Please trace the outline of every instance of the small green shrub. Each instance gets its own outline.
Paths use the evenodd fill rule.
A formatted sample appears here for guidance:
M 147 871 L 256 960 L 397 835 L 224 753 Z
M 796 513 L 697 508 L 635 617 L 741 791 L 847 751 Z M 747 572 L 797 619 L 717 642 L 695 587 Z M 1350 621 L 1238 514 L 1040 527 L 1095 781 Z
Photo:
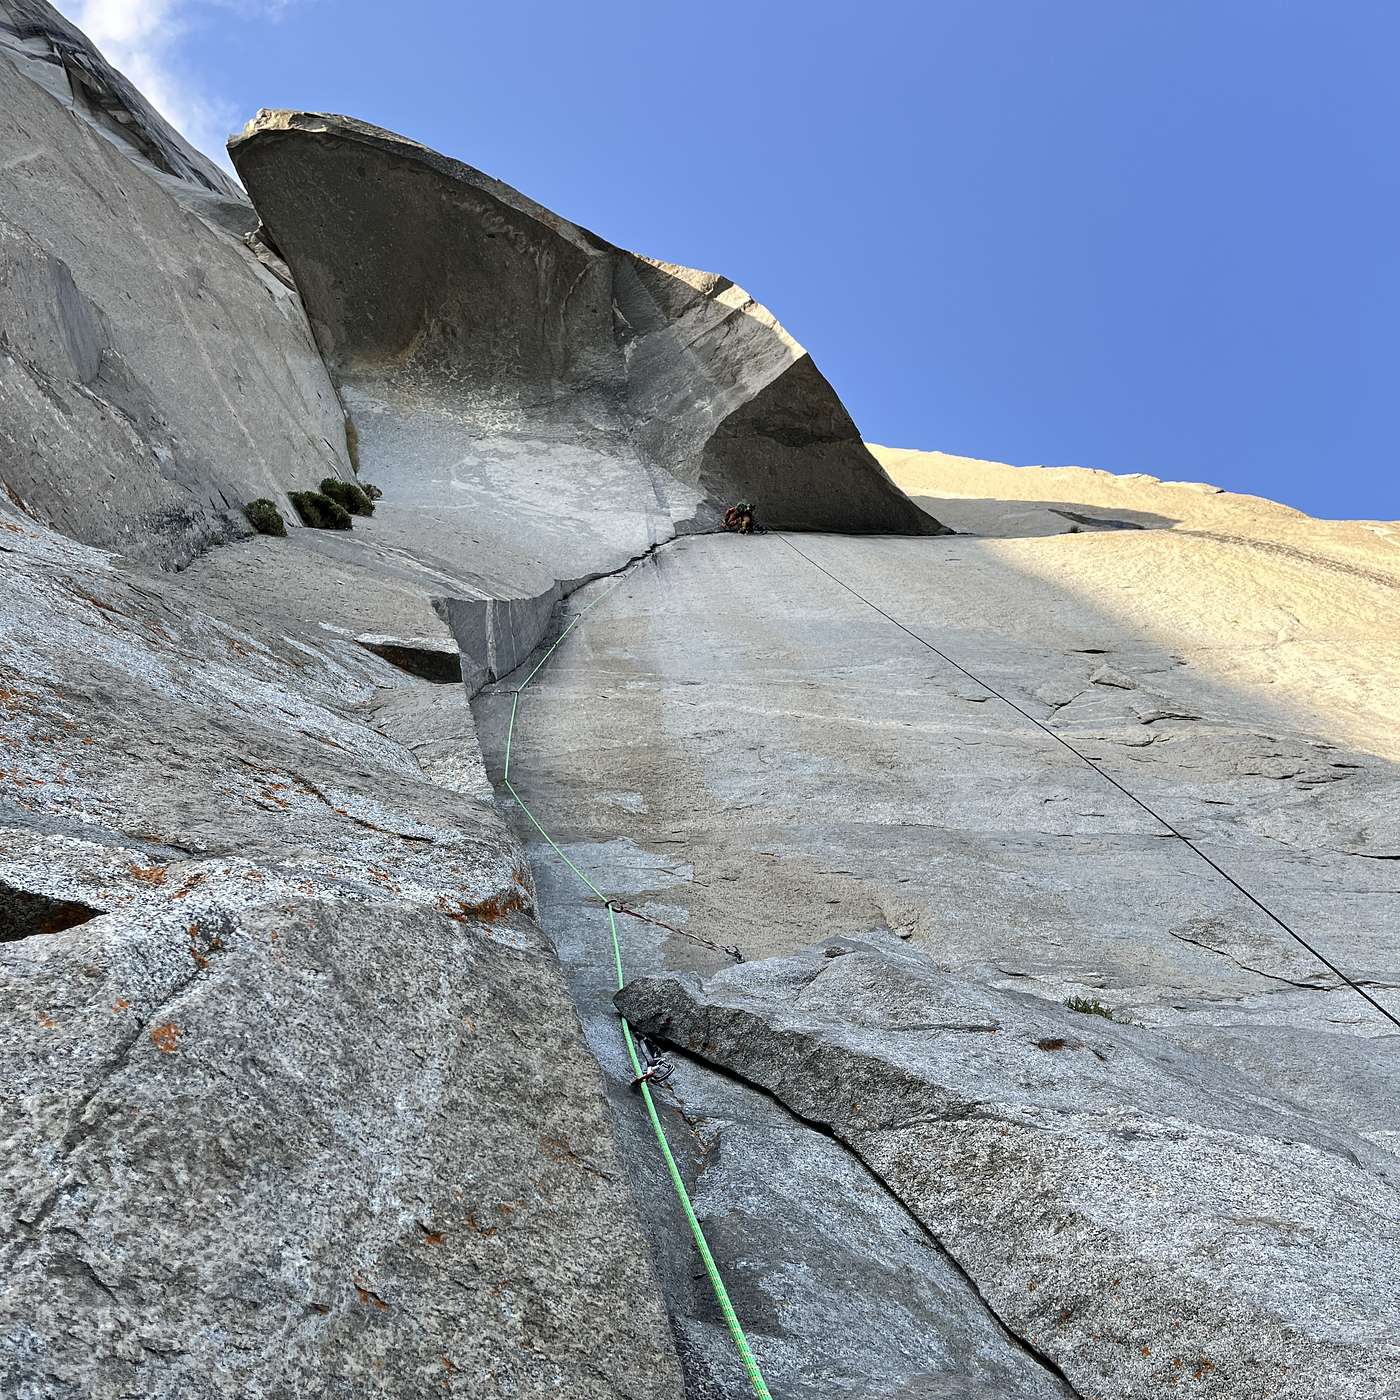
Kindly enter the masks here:
M 382 490 L 375 485 L 365 482 L 360 482 L 360 487 L 371 500 L 378 500 L 382 498 L 383 494 Z
M 359 485 L 329 477 L 321 481 L 321 492 L 351 514 L 366 517 L 373 515 L 374 511 L 373 501 Z
M 1096 1015 L 1114 1022 L 1118 1019 L 1112 1009 L 1097 999 L 1078 996 L 1073 996 L 1065 1000 L 1064 1004 L 1068 1009 L 1081 1014 Z
M 261 534 L 282 537 L 286 536 L 286 526 L 282 516 L 276 505 L 270 499 L 260 498 L 246 504 L 243 509 L 246 518 L 254 530 Z
M 312 528 L 350 530 L 353 526 L 351 515 L 345 508 L 329 497 L 319 492 L 292 492 L 288 497 L 304 524 Z

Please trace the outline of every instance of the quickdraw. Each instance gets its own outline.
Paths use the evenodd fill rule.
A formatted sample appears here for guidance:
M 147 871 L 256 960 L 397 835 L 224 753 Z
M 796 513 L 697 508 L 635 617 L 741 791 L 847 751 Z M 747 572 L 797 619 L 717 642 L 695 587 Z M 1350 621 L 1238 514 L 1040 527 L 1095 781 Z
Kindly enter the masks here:
M 637 1090 L 642 1084 L 653 1083 L 662 1084 L 669 1080 L 674 1072 L 674 1066 L 646 1037 L 638 1037 L 638 1046 L 646 1063 L 646 1067 L 641 1074 L 632 1079 L 630 1087 Z

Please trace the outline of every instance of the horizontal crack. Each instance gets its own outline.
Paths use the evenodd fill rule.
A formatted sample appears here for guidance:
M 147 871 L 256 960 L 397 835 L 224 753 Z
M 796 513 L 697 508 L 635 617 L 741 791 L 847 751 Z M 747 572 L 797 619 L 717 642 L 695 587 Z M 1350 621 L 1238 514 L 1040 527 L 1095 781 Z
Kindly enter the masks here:
M 1397 985 L 1364 978 L 1356 978 L 1351 981 L 1328 984 L 1298 981 L 1245 964 L 1225 950 L 1169 930 L 1171 937 L 1228 959 L 1243 970 L 1267 979 L 1282 982 L 1297 989 L 1326 992 L 1336 991 L 1346 987 L 1362 986 L 1383 989 L 1395 989 Z
M 1244 963 L 1225 950 L 1186 936 L 1174 931 L 1169 931 L 1170 936 L 1177 940 L 1224 957 L 1242 969 L 1258 976 L 1281 982 L 1296 988 L 1313 991 L 1334 990 L 1342 984 L 1324 985 L 1313 982 L 1301 982 L 1276 974 L 1270 973 Z

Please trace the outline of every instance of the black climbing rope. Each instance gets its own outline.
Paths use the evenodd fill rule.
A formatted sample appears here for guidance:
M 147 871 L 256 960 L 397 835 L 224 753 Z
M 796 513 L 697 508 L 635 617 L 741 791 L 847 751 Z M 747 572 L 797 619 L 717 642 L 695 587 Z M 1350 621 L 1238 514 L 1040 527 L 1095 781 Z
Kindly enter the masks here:
M 1400 1019 L 1314 945 L 1295 930 L 1173 824 L 1053 729 L 996 688 L 900 621 L 796 546 L 786 535 L 775 532 L 777 538 L 808 563 L 918 643 L 1044 732 L 1142 810 L 1202 860 L 1298 944 L 1362 997 L 1388 1021 L 1400 1029 Z

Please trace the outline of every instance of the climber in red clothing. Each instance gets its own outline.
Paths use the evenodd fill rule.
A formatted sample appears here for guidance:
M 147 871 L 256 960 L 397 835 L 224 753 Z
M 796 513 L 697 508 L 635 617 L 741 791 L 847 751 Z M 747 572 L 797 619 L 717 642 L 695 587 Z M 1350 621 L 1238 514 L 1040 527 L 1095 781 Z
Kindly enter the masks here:
M 743 534 L 749 534 L 753 532 L 754 526 L 754 510 L 748 501 L 740 501 L 726 510 L 724 518 L 724 526 L 726 530 Z

